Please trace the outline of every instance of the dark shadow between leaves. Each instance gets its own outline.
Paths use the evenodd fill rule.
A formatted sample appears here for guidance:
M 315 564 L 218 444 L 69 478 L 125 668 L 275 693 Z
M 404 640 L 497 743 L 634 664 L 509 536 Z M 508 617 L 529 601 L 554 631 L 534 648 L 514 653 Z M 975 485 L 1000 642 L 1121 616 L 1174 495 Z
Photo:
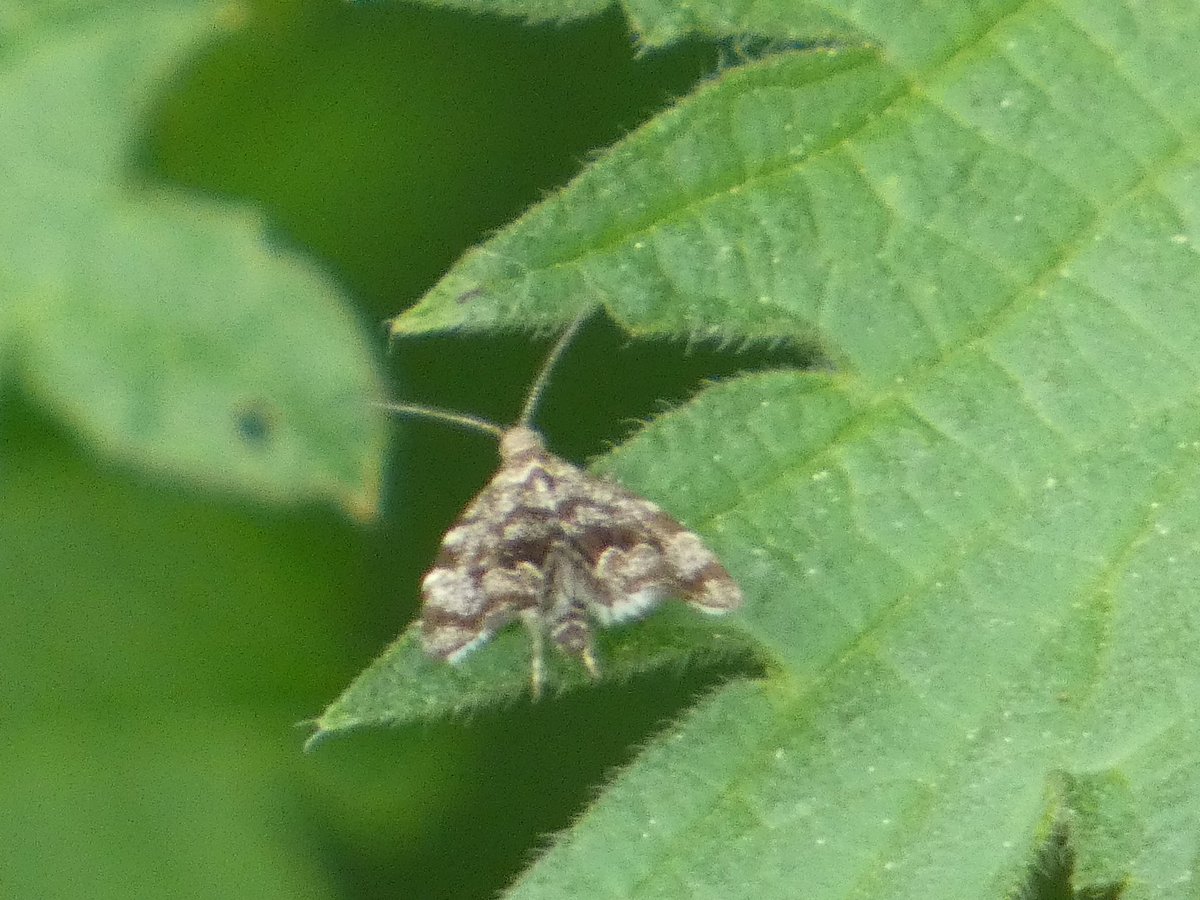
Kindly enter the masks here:
M 491 898 L 530 864 L 533 849 L 547 844 L 551 835 L 570 826 L 613 775 L 635 758 L 641 747 L 712 690 L 731 679 L 749 674 L 745 660 L 725 659 L 710 665 L 708 660 L 670 675 L 654 672 L 547 697 L 544 701 L 476 710 L 469 717 L 356 733 L 354 740 L 328 742 L 313 759 L 331 785 L 324 788 L 338 799 L 343 780 L 370 794 L 370 820 L 318 795 L 312 797 L 310 840 L 326 871 L 334 871 L 349 893 L 356 897 L 443 896 L 451 884 L 456 898 Z M 440 759 L 435 775 L 408 772 L 396 761 Z M 404 824 L 419 814 L 420 830 L 410 833 Z
M 1029 900 L 1120 900 L 1125 891 L 1123 885 L 1118 884 L 1101 887 L 1092 887 L 1076 890 L 1072 886 L 1076 871 L 1076 854 L 1071 845 L 1069 826 L 1061 822 L 1053 831 L 1030 868 L 1025 889 L 1018 895 Z

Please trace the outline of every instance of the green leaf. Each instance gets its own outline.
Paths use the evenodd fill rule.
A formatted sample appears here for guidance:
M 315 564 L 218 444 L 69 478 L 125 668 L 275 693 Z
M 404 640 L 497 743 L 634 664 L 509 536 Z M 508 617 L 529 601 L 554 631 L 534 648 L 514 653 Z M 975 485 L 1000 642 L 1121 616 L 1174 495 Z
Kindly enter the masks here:
M 4 892 L 13 897 L 157 898 L 252 897 L 261 900 L 331 900 L 347 895 L 306 844 L 305 824 L 291 808 L 296 799 L 279 785 L 288 763 L 278 744 L 264 738 L 258 718 L 224 715 L 181 716 L 178 709 L 164 708 L 159 715 L 88 717 L 47 716 L 10 724 L 0 778 L 7 813 L 0 822 L 5 864 Z
M 330 498 L 361 518 L 376 514 L 384 439 L 382 424 L 365 403 L 382 391 L 368 343 L 332 280 L 270 236 L 256 212 L 137 184 L 131 170 L 154 99 L 189 53 L 221 32 L 220 22 L 236 19 L 232 8 L 199 0 L 165 0 L 151 4 L 60 4 L 50 13 L 7 3 L 0 10 L 8 51 L 0 68 L 0 177 L 5 185 L 5 215 L 0 218 L 0 358 L 26 391 L 111 456 L 154 471 L 275 500 Z
M 745 589 L 747 606 L 724 626 L 743 630 L 768 666 L 765 679 L 725 685 L 654 743 L 513 887 L 512 898 L 1003 897 L 1018 891 L 1050 838 L 1064 831 L 1075 858 L 1074 888 L 1123 887 L 1123 898 L 1193 897 L 1200 847 L 1200 622 L 1195 611 L 1200 572 L 1200 257 L 1198 4 L 871 4 L 823 8 L 871 41 L 860 49 L 782 51 L 722 72 L 596 160 L 572 183 L 468 255 L 415 307 L 392 322 L 397 336 L 451 328 L 554 327 L 596 303 L 634 334 L 816 340 L 835 373 L 761 372 L 712 386 L 598 463 L 706 536 Z M 364 707 L 339 706 L 330 728 L 453 712 L 464 705 L 411 656 L 386 657 L 353 687 Z M 716 3 L 676 7 L 664 33 L 741 31 L 794 42 L 810 32 L 803 6 L 755 4 L 716 20 Z M 516 639 L 483 650 L 452 676 L 486 702 L 518 690 L 515 663 L 485 698 L 486 680 L 525 651 Z
M 588 299 L 601 302 L 618 322 L 635 334 L 773 338 L 812 331 L 800 320 L 815 316 L 820 298 L 815 289 L 840 239 L 836 231 L 818 234 L 814 212 L 796 204 L 817 199 L 833 203 L 850 172 L 838 169 L 804 175 L 799 165 L 807 156 L 821 160 L 848 135 L 878 114 L 903 86 L 901 80 L 865 50 L 780 55 L 753 67 L 731 71 L 701 88 L 692 98 L 651 121 L 589 167 L 563 193 L 535 208 L 488 243 L 469 252 L 420 303 L 392 322 L 395 335 L 450 329 L 566 323 Z M 730 159 L 730 134 L 737 134 L 741 158 Z M 856 223 L 848 221 L 839 225 L 848 232 Z

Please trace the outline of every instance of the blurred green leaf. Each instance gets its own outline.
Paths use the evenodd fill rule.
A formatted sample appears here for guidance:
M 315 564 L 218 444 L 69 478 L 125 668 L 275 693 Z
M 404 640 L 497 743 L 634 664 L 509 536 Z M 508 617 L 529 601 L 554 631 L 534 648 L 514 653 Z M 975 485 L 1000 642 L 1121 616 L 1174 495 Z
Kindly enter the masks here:
M 0 896 L 54 900 L 159 900 L 164 897 L 345 898 L 336 868 L 322 855 L 301 787 L 309 763 L 296 757 L 294 720 L 346 672 L 349 637 L 359 632 L 365 532 L 326 509 L 261 509 L 252 504 L 218 503 L 193 491 L 171 491 L 118 472 L 104 472 L 20 401 L 5 410 L 0 495 L 0 702 L 6 734 L 0 745 Z
M 384 435 L 364 401 L 382 392 L 368 343 L 331 279 L 269 235 L 256 212 L 134 183 L 132 169 L 148 109 L 186 57 L 239 19 L 236 7 L 197 0 L 165 0 L 150 4 L 57 4 L 45 11 L 21 3 L 0 6 L 7 50 L 0 72 L 0 177 L 5 185 L 5 215 L 0 218 L 0 353 L 28 392 L 112 456 L 149 469 L 275 500 L 330 498 L 361 519 L 376 515 Z
M 236 897 L 289 900 L 326 900 L 340 896 L 336 882 L 304 848 L 305 823 L 287 803 L 286 781 L 278 774 L 287 767 L 280 746 L 266 741 L 254 721 L 230 722 L 207 717 L 193 722 L 174 713 L 151 720 L 144 718 L 99 723 L 44 719 L 6 734 L 5 764 L 0 770 L 0 793 L 5 799 L 6 814 L 0 822 L 4 861 L 4 892 L 9 897 L 68 898 L 191 898 Z
M 514 887 L 511 897 L 1006 897 L 1019 888 L 1050 836 L 1064 828 L 1076 859 L 1077 890 L 1124 884 L 1124 897 L 1191 897 L 1200 845 L 1200 675 L 1196 587 L 1200 580 L 1200 411 L 1196 399 L 1200 334 L 1196 133 L 1200 122 L 1200 10 L 1194 2 L 1117 7 L 1091 3 L 961 6 L 878 3 L 831 6 L 814 26 L 795 5 L 756 5 L 733 17 L 715 3 L 654 8 L 656 34 L 747 32 L 790 42 L 824 39 L 829 20 L 849 21 L 868 47 L 779 52 L 725 71 L 593 162 L 574 182 L 465 257 L 419 305 L 392 322 L 397 335 L 455 328 L 555 327 L 597 303 L 632 333 L 817 341 L 838 373 L 762 372 L 709 388 L 598 463 L 705 534 L 745 588 L 747 608 L 730 622 L 760 646 L 769 677 L 722 688 L 652 746 Z M 463 704 L 402 644 L 351 689 L 372 701 L 357 718 L 339 705 L 337 727 L 452 712 Z M 454 674 L 468 691 L 514 696 L 521 640 L 486 648 Z

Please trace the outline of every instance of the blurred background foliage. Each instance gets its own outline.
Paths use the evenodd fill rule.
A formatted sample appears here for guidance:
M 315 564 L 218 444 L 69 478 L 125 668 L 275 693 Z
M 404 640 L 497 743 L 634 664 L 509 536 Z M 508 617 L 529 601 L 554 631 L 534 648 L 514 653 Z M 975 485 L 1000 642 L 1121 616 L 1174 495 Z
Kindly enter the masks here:
M 442 532 L 496 464 L 491 441 L 426 424 L 398 425 L 381 522 L 365 528 L 326 508 L 267 508 L 152 477 L 103 459 L 25 398 L 9 395 L 0 401 L 0 678 L 6 733 L 0 767 L 0 894 L 6 897 L 487 897 L 505 885 L 553 831 L 568 825 L 611 771 L 721 673 L 673 673 L 419 729 L 357 734 L 303 755 L 297 722 L 320 711 L 415 614 L 418 582 Z M 691 87 L 719 64 L 715 48 L 697 45 L 639 58 L 619 15 L 559 29 L 388 5 L 347 5 L 337 0 L 256 0 L 241 27 L 198 55 L 164 91 L 135 164 L 148 180 L 260 205 L 283 241 L 311 253 L 355 298 L 358 317 L 386 355 L 383 321 L 410 304 L 466 249 L 572 175 L 589 156 Z M 632 345 L 601 321 L 587 330 L 553 383 L 541 421 L 556 449 L 577 460 L 600 452 L 666 403 L 689 395 L 701 379 L 744 367 L 745 357 L 666 345 Z M 385 356 L 395 393 L 508 421 L 546 345 L 509 336 L 407 340 Z

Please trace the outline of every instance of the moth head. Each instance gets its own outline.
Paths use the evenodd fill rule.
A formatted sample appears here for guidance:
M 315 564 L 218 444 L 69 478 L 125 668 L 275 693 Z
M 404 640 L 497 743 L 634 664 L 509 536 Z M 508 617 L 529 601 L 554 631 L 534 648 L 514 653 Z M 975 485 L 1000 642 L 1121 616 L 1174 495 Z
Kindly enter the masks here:
M 519 425 L 511 428 L 504 432 L 500 439 L 499 450 L 502 461 L 509 463 L 523 456 L 541 453 L 545 451 L 545 445 L 539 434 L 530 427 Z

